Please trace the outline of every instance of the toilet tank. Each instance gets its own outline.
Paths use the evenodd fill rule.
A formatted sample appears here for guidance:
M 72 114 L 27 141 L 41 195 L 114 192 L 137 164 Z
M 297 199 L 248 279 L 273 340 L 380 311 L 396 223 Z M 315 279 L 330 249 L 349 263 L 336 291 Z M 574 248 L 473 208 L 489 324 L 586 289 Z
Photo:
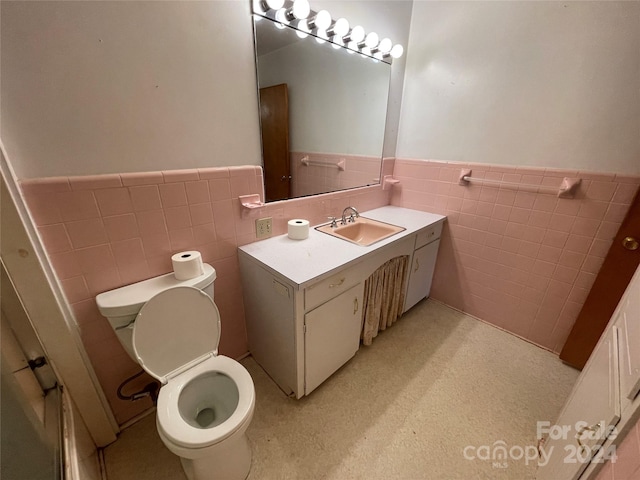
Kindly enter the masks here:
M 213 267 L 205 263 L 203 267 L 203 275 L 187 280 L 177 280 L 173 273 L 166 274 L 99 294 L 96 298 L 96 303 L 101 314 L 107 318 L 122 345 L 133 360 L 137 362 L 133 348 L 132 339 L 134 322 L 143 305 L 151 298 L 162 291 L 179 286 L 189 286 L 200 289 L 214 300 L 214 282 L 217 273 Z

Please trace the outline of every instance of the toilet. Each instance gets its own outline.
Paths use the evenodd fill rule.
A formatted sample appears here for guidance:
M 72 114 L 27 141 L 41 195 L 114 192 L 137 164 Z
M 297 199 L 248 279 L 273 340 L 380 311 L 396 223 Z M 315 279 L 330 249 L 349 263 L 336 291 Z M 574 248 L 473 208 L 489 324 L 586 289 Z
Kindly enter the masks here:
M 251 450 L 245 433 L 252 419 L 255 405 L 255 390 L 251 376 L 241 364 L 231 358 L 219 355 L 217 350 L 220 336 L 220 314 L 213 300 L 216 272 L 209 264 L 203 264 L 204 273 L 196 278 L 180 281 L 172 273 L 103 293 L 95 297 L 99 310 L 109 321 L 127 352 L 148 373 L 161 383 L 157 404 L 156 424 L 159 436 L 169 450 L 179 456 L 188 480 L 243 479 L 247 477 L 251 464 Z

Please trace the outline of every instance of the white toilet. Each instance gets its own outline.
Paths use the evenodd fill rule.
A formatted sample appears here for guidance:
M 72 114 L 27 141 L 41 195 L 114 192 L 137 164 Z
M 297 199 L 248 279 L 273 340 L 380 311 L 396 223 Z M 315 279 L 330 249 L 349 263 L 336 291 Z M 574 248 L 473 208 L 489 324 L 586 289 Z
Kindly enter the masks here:
M 178 281 L 172 273 L 100 294 L 96 299 L 100 312 L 108 319 L 126 350 L 147 372 L 162 383 L 158 398 L 156 423 L 159 435 L 166 447 L 180 457 L 185 472 L 189 480 L 242 479 L 247 477 L 251 464 L 251 452 L 246 433 L 254 412 L 255 392 L 252 378 L 243 366 L 234 360 L 217 353 L 220 331 L 220 316 L 213 299 L 213 283 L 216 277 L 215 269 L 204 263 L 204 273 L 192 280 Z

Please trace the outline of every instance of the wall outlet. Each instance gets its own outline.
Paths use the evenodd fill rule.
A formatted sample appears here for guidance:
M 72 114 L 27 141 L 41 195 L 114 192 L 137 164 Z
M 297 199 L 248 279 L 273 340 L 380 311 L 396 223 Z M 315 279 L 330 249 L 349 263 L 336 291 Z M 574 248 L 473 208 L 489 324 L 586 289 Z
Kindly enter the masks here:
M 268 218 L 256 219 L 256 239 L 269 238 L 272 234 L 272 217 L 266 217 Z

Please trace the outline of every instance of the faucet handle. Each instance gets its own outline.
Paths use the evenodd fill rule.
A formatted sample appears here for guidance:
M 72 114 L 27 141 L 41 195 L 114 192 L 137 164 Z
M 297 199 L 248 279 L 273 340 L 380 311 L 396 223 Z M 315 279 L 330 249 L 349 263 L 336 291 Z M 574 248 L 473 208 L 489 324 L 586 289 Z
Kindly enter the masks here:
M 348 222 L 350 223 L 354 223 L 356 218 L 356 215 L 354 213 L 350 213 L 352 214 L 349 216 Z
M 327 217 L 331 222 L 330 226 L 333 228 L 337 228 L 336 217 L 332 216 L 328 216 L 330 217 Z

